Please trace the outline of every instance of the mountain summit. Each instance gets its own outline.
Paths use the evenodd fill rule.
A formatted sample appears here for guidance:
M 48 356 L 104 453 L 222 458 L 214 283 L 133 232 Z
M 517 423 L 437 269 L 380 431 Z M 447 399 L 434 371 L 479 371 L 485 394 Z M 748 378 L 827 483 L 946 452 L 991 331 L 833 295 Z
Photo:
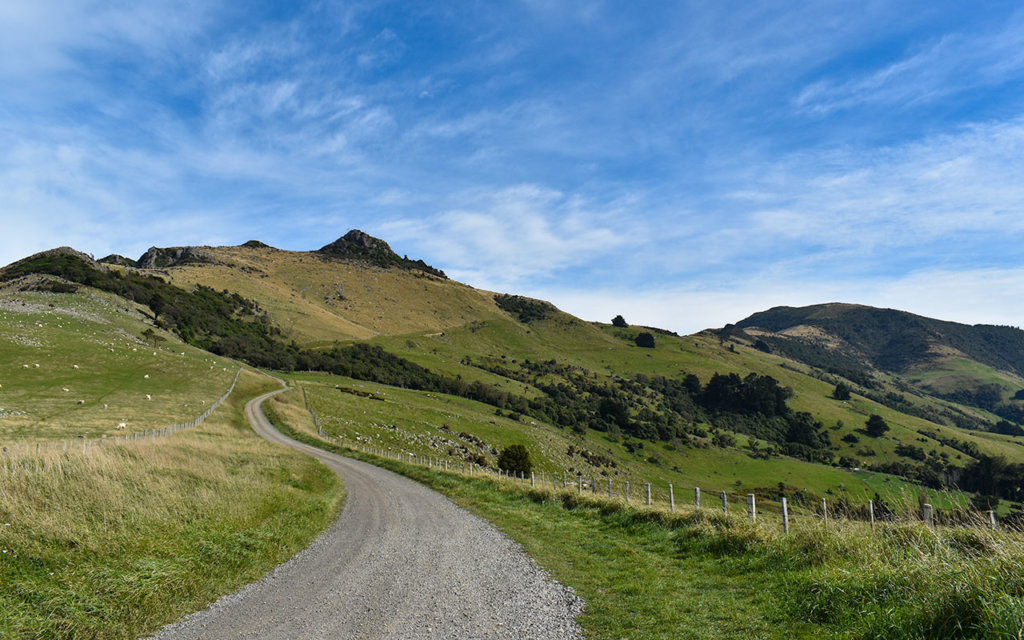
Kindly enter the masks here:
M 422 271 L 439 277 L 446 278 L 444 272 L 428 265 L 421 260 L 410 260 L 407 256 L 399 257 L 385 241 L 370 235 L 358 229 L 353 229 L 337 240 L 314 252 L 327 259 L 358 260 L 370 263 L 384 268 L 393 267 Z

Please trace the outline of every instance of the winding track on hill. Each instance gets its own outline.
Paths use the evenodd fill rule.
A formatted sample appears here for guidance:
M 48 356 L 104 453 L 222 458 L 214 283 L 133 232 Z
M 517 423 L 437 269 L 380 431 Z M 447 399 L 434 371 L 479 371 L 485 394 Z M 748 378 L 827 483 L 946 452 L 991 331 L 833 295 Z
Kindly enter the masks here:
M 571 590 L 552 580 L 523 552 L 488 523 L 462 509 L 443 496 L 397 474 L 291 440 L 274 429 L 262 413 L 260 403 L 283 389 L 254 398 L 244 410 L 254 430 L 269 441 L 284 444 L 317 458 L 342 477 L 348 496 L 340 517 L 306 549 L 261 580 L 160 631 L 155 640 L 221 640 L 245 638 L 275 640 L 344 638 L 363 639 L 493 638 L 570 639 L 584 637 L 574 620 L 583 603 Z

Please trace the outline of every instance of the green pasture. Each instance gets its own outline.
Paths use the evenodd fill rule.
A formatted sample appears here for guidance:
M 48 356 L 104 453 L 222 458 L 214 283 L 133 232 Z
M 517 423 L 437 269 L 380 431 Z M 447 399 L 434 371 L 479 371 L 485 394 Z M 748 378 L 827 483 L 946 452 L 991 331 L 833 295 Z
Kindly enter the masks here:
M 184 344 L 168 333 L 155 330 L 160 339 L 154 344 L 144 340 L 141 333 L 151 327 L 150 319 L 139 309 L 121 299 L 97 292 L 66 294 L 0 291 L 0 444 L 128 433 L 193 420 L 229 389 L 239 365 Z

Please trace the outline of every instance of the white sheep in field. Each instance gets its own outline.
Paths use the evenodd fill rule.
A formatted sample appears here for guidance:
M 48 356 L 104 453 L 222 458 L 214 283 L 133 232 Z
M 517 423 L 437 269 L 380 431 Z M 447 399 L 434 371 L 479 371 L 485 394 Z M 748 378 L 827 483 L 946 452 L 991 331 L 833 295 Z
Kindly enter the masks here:
M 33 364 L 33 368 L 40 368 L 40 365 L 38 363 L 34 363 L 36 364 Z
M 145 374 L 144 377 L 144 379 L 149 379 L 149 374 Z
M 152 399 L 150 394 L 146 394 L 145 397 L 146 400 L 150 400 Z
M 79 370 L 79 365 L 75 364 L 71 367 L 75 370 Z
M 127 425 L 125 422 L 122 422 L 117 425 L 117 430 L 123 430 L 125 429 Z
M 28 369 L 29 367 L 29 365 L 27 364 L 23 364 L 22 367 L 24 369 Z
M 80 400 L 77 401 L 78 406 L 79 405 L 84 405 L 85 403 L 85 401 L 80 399 Z
M 64 393 L 69 392 L 69 388 L 65 387 L 63 387 L 62 390 Z
M 103 404 L 103 409 L 107 409 L 108 407 L 108 405 L 107 404 Z

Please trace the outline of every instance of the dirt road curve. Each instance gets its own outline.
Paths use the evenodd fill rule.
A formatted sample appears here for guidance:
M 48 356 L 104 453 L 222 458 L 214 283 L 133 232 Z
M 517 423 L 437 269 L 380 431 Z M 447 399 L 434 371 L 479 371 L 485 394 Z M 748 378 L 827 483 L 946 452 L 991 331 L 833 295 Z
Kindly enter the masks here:
M 443 496 L 393 473 L 286 439 L 269 424 L 258 407 L 269 393 L 248 403 L 245 413 L 256 432 L 269 440 L 285 444 L 320 459 L 343 478 L 349 496 L 340 517 L 311 546 L 261 580 L 164 629 L 155 638 L 161 640 L 258 638 L 262 640 L 354 638 L 365 639 L 491 638 L 568 639 L 583 637 L 574 620 L 583 604 L 569 589 L 551 580 L 515 545 L 484 521 L 459 508 Z

